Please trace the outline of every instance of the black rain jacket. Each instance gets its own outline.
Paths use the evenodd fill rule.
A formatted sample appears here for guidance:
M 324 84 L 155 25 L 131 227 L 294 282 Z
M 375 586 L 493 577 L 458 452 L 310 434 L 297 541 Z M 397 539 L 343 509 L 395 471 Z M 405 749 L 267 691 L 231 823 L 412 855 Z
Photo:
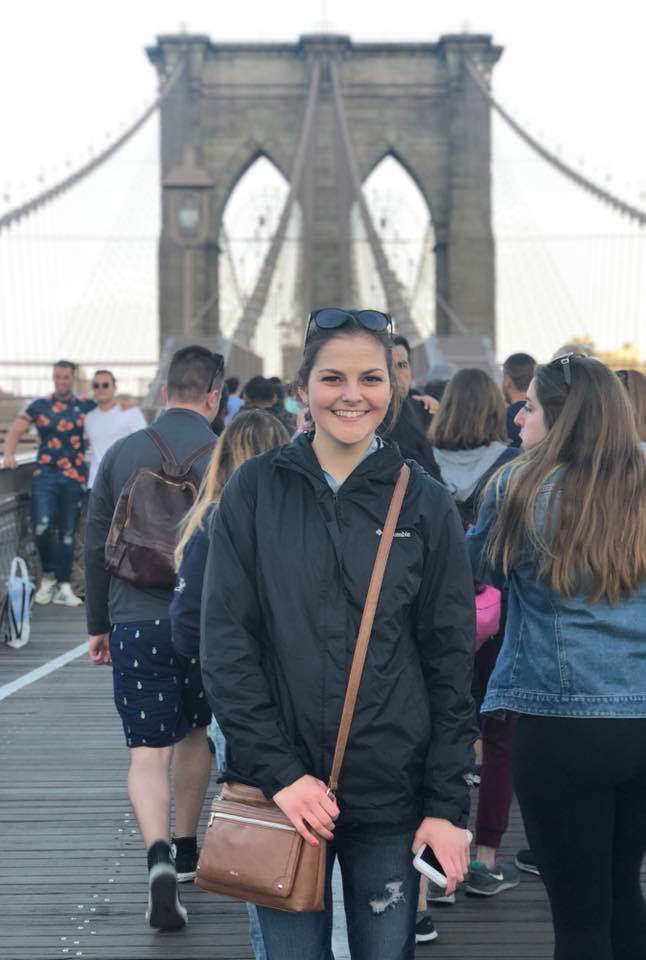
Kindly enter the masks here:
M 305 434 L 298 439 L 244 463 L 227 483 L 212 523 L 202 599 L 201 660 L 205 690 L 228 744 L 225 777 L 260 787 L 268 798 L 306 773 L 328 780 L 350 665 L 377 546 L 402 459 L 396 447 L 386 444 L 360 463 L 334 496 Z M 411 477 L 389 557 L 339 784 L 338 796 L 343 824 L 411 824 L 425 816 L 442 817 L 464 827 L 470 800 L 464 776 L 473 767 L 472 744 L 477 735 L 471 689 L 475 633 L 473 581 L 462 528 L 451 494 L 410 461 Z

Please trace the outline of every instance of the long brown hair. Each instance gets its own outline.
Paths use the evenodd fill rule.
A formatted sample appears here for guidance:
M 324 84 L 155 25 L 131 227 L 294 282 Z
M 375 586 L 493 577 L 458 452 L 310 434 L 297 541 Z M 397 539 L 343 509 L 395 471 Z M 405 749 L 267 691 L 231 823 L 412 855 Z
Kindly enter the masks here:
M 492 478 L 498 493 L 498 511 L 487 542 L 487 558 L 492 565 L 500 562 L 507 574 L 519 559 L 527 540 L 537 552 L 540 576 L 552 589 L 566 596 L 583 590 L 592 604 L 605 597 L 611 604 L 629 596 L 646 577 L 646 457 L 641 449 L 629 400 L 617 377 L 598 360 L 579 356 L 571 357 L 567 371 L 560 362 L 537 367 L 533 384 L 548 432 L 544 439 Z M 546 509 L 546 524 L 537 525 L 536 510 L 538 497 L 546 481 L 553 476 L 557 479 Z M 508 478 L 503 492 L 501 481 L 503 476 Z
M 502 394 L 486 371 L 474 368 L 460 370 L 450 380 L 444 392 L 429 431 L 429 438 L 436 447 L 449 450 L 470 450 L 498 441 L 507 443 L 506 412 Z
M 637 370 L 632 369 L 616 370 L 617 375 L 623 384 L 626 390 L 632 406 L 635 417 L 637 430 L 641 442 L 646 441 L 646 376 Z
M 194 504 L 184 520 L 179 541 L 174 554 L 176 568 L 179 568 L 185 547 L 192 534 L 202 523 L 208 507 L 219 499 L 225 483 L 238 466 L 255 455 L 289 442 L 290 437 L 285 427 L 268 411 L 254 408 L 248 411 L 240 411 L 219 437 L 214 449 L 207 469 L 204 475 Z

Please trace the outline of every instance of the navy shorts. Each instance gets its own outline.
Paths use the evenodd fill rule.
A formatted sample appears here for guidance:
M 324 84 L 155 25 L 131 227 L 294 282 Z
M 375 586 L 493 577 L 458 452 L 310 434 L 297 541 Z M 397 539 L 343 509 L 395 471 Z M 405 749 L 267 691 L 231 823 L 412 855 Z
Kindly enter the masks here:
M 193 728 L 207 726 L 212 718 L 202 683 L 199 659 L 188 658 L 176 652 L 172 646 L 169 619 L 114 624 L 110 636 L 110 653 L 112 657 L 114 697 L 116 706 L 122 721 L 128 747 L 166 747 L 179 741 Z

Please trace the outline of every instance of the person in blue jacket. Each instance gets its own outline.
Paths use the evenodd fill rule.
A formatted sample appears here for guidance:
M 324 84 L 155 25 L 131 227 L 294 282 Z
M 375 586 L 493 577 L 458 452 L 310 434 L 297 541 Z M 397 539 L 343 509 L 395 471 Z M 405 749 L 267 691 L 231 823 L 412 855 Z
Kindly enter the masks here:
M 200 633 L 200 609 L 204 574 L 209 544 L 209 523 L 226 482 L 239 465 L 258 454 L 289 441 L 288 431 L 269 411 L 254 409 L 239 412 L 219 437 L 193 506 L 185 520 L 175 554 L 177 573 L 176 584 L 169 610 L 173 646 L 188 660 L 199 659 Z M 256 960 L 267 960 L 255 906 L 248 904 L 251 938 Z M 224 766 L 225 741 L 215 718 L 211 728 L 216 750 L 216 760 L 219 768 Z
M 510 711 L 518 715 L 512 760 L 513 778 L 531 848 L 551 901 L 558 960 L 637 960 L 646 957 L 646 906 L 640 885 L 640 867 L 646 847 L 646 465 L 627 396 L 615 374 L 595 359 L 571 353 L 537 368 L 519 419 L 524 453 L 496 475 L 487 488 L 476 526 L 466 535 L 475 577 L 510 589 L 504 642 L 488 685 L 482 712 L 498 715 Z

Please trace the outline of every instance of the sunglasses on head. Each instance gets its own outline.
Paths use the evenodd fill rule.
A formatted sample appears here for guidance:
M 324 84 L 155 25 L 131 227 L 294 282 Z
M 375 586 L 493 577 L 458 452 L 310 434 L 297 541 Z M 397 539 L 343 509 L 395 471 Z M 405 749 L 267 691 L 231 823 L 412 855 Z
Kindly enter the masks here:
M 624 369 L 619 370 L 615 371 L 616 374 L 625 388 L 628 389 L 629 384 L 628 383 L 628 370 Z
M 207 390 L 207 394 L 212 391 L 216 378 L 222 375 L 224 371 L 224 357 L 218 353 L 213 353 L 213 356 L 215 364 L 215 369 L 212 375 Z
M 570 387 L 572 382 L 571 361 L 576 358 L 587 359 L 586 355 L 574 352 L 570 352 L 556 358 L 546 365 L 553 369 L 562 371 L 565 383 L 567 387 Z
M 375 332 L 383 332 L 387 330 L 392 334 L 392 318 L 384 312 L 369 309 L 361 310 L 347 310 L 335 307 L 324 307 L 311 312 L 309 317 L 305 335 L 305 342 L 307 342 L 313 325 L 321 330 L 328 330 L 340 328 L 352 319 L 356 320 L 364 329 Z
M 109 388 L 111 385 L 110 381 L 106 382 L 101 381 L 101 382 L 96 381 L 92 383 L 92 387 L 93 389 L 104 388 Z

